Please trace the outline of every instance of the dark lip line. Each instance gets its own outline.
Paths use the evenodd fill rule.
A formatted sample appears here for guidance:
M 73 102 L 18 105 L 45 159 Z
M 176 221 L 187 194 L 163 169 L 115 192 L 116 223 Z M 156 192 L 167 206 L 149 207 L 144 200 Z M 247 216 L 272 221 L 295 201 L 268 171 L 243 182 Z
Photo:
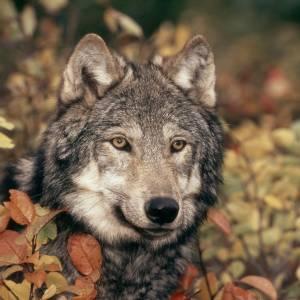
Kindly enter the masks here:
M 173 231 L 170 229 L 157 228 L 149 229 L 144 229 L 136 226 L 129 221 L 127 219 L 119 206 L 115 206 L 115 213 L 119 221 L 123 224 L 133 229 L 141 235 L 151 239 L 158 237 L 162 237 Z

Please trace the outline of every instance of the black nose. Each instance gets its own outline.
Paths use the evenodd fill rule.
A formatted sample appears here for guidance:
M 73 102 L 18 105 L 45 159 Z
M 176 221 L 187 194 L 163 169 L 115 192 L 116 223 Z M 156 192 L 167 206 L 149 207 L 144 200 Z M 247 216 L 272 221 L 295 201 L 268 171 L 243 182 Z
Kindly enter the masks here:
M 149 219 L 153 222 L 161 225 L 166 223 L 170 223 L 174 221 L 178 213 L 179 209 L 179 207 L 177 203 L 174 199 L 165 197 L 155 197 L 150 200 L 150 201 L 146 203 L 145 208 L 146 214 Z

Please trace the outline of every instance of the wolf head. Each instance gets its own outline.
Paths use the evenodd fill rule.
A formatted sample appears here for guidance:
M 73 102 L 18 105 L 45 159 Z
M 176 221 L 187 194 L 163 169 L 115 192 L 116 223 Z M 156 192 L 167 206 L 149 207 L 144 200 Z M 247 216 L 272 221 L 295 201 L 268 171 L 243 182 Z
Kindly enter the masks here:
M 86 226 L 100 239 L 111 243 L 134 242 L 143 242 L 157 247 L 174 241 L 202 220 L 208 207 L 215 203 L 217 187 L 220 180 L 220 170 L 222 162 L 222 132 L 220 124 L 215 113 L 215 69 L 213 55 L 207 42 L 200 36 L 196 36 L 188 42 L 182 51 L 175 56 L 166 59 L 158 58 L 153 62 L 143 65 L 129 63 L 109 50 L 102 39 L 94 34 L 89 34 L 80 41 L 70 58 L 63 74 L 58 112 L 45 135 L 43 150 L 45 154 L 43 187 L 44 195 L 42 201 L 45 205 L 66 207 L 72 216 Z

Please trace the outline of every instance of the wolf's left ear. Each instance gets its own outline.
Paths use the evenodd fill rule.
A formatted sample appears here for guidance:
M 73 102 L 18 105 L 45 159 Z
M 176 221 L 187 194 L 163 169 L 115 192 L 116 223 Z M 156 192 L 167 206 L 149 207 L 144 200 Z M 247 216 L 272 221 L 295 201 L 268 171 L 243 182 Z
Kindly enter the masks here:
M 213 54 L 209 45 L 205 38 L 199 35 L 197 35 L 187 42 L 183 49 L 176 55 L 165 60 L 162 64 L 163 69 L 172 80 L 180 87 L 187 92 L 194 100 L 199 102 L 210 108 L 214 107 L 216 103 L 215 86 L 215 67 Z
M 95 102 L 96 98 L 104 95 L 108 88 L 121 79 L 123 75 L 124 65 L 125 63 L 111 53 L 102 38 L 95 34 L 88 34 L 81 39 L 69 59 L 63 74 L 63 78 L 60 93 L 60 99 L 63 104 L 68 104 L 79 99 L 85 102 L 86 105 L 90 106 Z

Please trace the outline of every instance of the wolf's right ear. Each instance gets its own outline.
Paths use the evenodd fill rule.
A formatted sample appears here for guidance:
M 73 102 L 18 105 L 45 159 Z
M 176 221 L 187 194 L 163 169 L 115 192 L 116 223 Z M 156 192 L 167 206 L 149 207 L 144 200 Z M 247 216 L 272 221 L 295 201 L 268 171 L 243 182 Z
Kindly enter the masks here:
M 60 92 L 60 102 L 67 105 L 79 99 L 85 102 L 85 105 L 92 106 L 97 98 L 98 97 L 102 97 L 109 87 L 110 87 L 122 78 L 124 73 L 124 62 L 112 54 L 101 37 L 95 34 L 87 34 L 78 43 L 69 59 L 66 67 L 63 73 L 63 77 Z

